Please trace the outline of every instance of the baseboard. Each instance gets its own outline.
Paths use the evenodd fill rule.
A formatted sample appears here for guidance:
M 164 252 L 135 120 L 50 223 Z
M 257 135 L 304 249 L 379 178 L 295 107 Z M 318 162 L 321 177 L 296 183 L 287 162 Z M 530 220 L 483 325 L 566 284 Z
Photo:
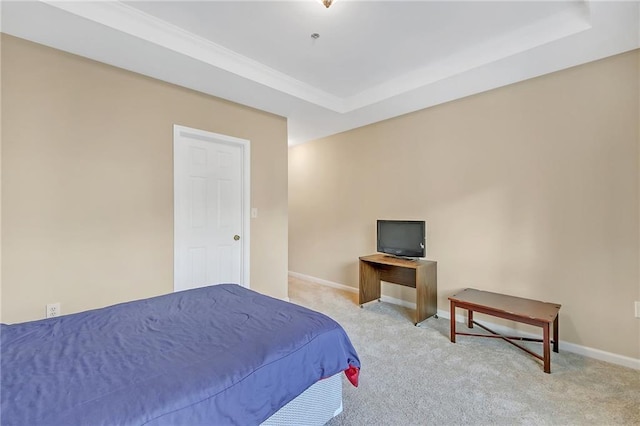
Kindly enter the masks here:
M 358 289 L 353 287 L 314 277 L 302 274 L 295 272 L 289 271 L 289 276 L 311 282 L 353 293 L 357 293 L 360 291 Z M 388 296 L 382 295 L 381 298 L 382 301 L 398 305 L 412 309 L 416 307 L 415 303 L 408 302 L 406 301 Z
M 561 350 L 585 356 L 591 358 L 634 369 L 640 370 L 640 359 L 625 356 L 560 340 Z M 307 281 L 342 290 L 354 293 L 358 293 L 358 289 L 353 287 L 310 276 L 295 272 L 289 271 L 289 276 Z M 540 337 L 531 333 L 527 333 L 504 326 L 485 321 L 481 323 L 501 334 L 510 334 L 517 333 L 525 337 Z M 416 307 L 414 303 L 382 295 L 381 301 L 398 305 L 412 309 Z M 440 318 L 450 319 L 450 312 L 438 309 L 437 313 Z M 466 323 L 466 316 L 459 314 L 456 317 L 456 322 Z
M 341 290 L 348 291 L 354 293 L 358 293 L 358 289 L 353 287 L 314 277 L 291 271 L 287 274 L 292 277 L 315 283 L 334 288 Z

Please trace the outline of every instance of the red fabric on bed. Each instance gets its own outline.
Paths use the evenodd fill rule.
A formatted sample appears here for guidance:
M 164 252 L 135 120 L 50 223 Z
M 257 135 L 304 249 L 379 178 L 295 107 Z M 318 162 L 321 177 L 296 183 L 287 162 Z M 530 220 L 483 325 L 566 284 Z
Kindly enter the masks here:
M 358 387 L 359 372 L 359 368 L 352 365 L 350 365 L 349 369 L 344 370 L 345 375 L 350 382 L 354 387 Z

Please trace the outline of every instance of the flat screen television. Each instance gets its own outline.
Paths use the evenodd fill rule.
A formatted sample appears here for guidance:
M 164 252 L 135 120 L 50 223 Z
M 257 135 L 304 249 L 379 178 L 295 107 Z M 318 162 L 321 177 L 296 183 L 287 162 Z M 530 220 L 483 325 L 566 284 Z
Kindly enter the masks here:
M 401 257 L 425 257 L 426 253 L 425 246 L 426 226 L 425 221 L 391 220 L 377 220 L 377 251 L 383 253 Z

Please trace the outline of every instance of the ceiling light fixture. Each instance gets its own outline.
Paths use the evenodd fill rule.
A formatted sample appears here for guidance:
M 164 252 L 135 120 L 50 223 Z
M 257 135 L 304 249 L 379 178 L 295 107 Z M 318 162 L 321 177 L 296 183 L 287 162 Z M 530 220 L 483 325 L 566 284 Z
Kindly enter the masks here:
M 327 8 L 328 8 L 332 5 L 335 0 L 320 0 L 323 5 Z

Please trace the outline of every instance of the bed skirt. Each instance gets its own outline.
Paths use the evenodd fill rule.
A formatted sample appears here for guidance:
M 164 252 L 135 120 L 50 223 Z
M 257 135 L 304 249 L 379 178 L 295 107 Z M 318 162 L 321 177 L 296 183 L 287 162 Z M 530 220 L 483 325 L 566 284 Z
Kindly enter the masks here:
M 342 412 L 342 373 L 338 373 L 328 378 L 318 381 L 283 407 L 262 423 L 262 426 L 289 426 L 293 425 L 306 426 L 319 426 L 323 425 Z

